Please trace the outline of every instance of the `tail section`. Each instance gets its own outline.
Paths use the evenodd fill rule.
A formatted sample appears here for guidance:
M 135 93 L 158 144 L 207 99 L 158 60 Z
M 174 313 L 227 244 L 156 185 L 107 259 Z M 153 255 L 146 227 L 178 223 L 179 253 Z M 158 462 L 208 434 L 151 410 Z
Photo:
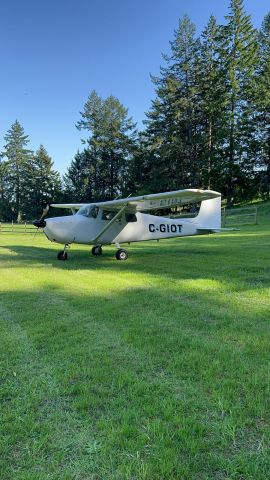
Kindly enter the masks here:
M 218 197 L 207 200 L 202 201 L 199 212 L 197 216 L 194 220 L 195 220 L 198 226 L 198 230 L 220 230 L 221 226 L 221 195 Z

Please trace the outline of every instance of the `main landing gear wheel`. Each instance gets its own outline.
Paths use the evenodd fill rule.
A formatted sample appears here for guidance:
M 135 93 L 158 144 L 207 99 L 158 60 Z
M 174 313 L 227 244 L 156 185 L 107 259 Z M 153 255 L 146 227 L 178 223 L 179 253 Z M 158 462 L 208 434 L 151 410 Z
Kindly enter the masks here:
M 101 255 L 102 253 L 102 247 L 100 246 L 94 246 L 92 249 L 92 255 L 97 256 Z
M 116 255 L 116 259 L 119 260 L 126 260 L 128 257 L 128 253 L 127 251 L 123 249 L 119 249 L 118 251 L 117 249 Z
M 67 252 L 63 250 L 61 251 L 57 254 L 57 259 L 60 260 L 64 261 L 67 260 Z

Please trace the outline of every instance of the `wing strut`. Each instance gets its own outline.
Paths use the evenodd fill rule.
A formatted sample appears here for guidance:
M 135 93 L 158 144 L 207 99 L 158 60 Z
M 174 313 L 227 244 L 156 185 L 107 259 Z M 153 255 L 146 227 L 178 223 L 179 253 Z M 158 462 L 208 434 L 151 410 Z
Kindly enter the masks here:
M 125 204 L 117 213 L 108 224 L 107 224 L 103 227 L 95 238 L 90 241 L 91 244 L 96 244 L 102 235 L 115 223 L 125 210 L 127 208 L 127 204 Z

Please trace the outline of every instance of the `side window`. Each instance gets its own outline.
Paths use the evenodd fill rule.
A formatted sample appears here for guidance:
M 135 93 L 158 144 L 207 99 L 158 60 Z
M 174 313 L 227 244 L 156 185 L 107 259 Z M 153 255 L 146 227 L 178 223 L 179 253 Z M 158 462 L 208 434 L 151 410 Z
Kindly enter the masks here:
M 99 211 L 99 208 L 96 206 L 91 206 L 93 207 L 87 206 L 80 208 L 79 211 L 77 213 L 78 215 L 82 215 L 86 217 L 94 218 L 98 218 L 97 217 Z
M 109 221 L 113 219 L 113 217 L 118 213 L 114 211 L 103 210 L 102 215 L 102 220 L 109 220 Z
M 129 213 L 125 214 L 126 223 L 127 222 L 137 222 L 137 219 L 136 214 L 130 213 Z

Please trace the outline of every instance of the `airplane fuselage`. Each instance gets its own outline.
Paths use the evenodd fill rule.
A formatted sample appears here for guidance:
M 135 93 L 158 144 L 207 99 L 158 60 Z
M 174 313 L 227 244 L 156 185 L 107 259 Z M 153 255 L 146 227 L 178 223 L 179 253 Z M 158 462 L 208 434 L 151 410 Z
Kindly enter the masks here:
M 97 243 L 101 245 L 110 244 L 116 244 L 150 240 L 154 240 L 174 237 L 189 236 L 198 234 L 198 225 L 196 218 L 173 219 L 137 212 L 136 215 L 124 214 L 111 226 L 109 230 L 103 233 L 96 243 L 94 240 L 98 234 L 110 220 L 102 220 L 102 211 L 100 211 L 96 219 L 77 214 L 68 216 L 50 218 L 46 219 L 46 224 L 44 232 L 49 240 L 63 244 L 69 244 L 73 243 L 94 245 L 93 244 Z

